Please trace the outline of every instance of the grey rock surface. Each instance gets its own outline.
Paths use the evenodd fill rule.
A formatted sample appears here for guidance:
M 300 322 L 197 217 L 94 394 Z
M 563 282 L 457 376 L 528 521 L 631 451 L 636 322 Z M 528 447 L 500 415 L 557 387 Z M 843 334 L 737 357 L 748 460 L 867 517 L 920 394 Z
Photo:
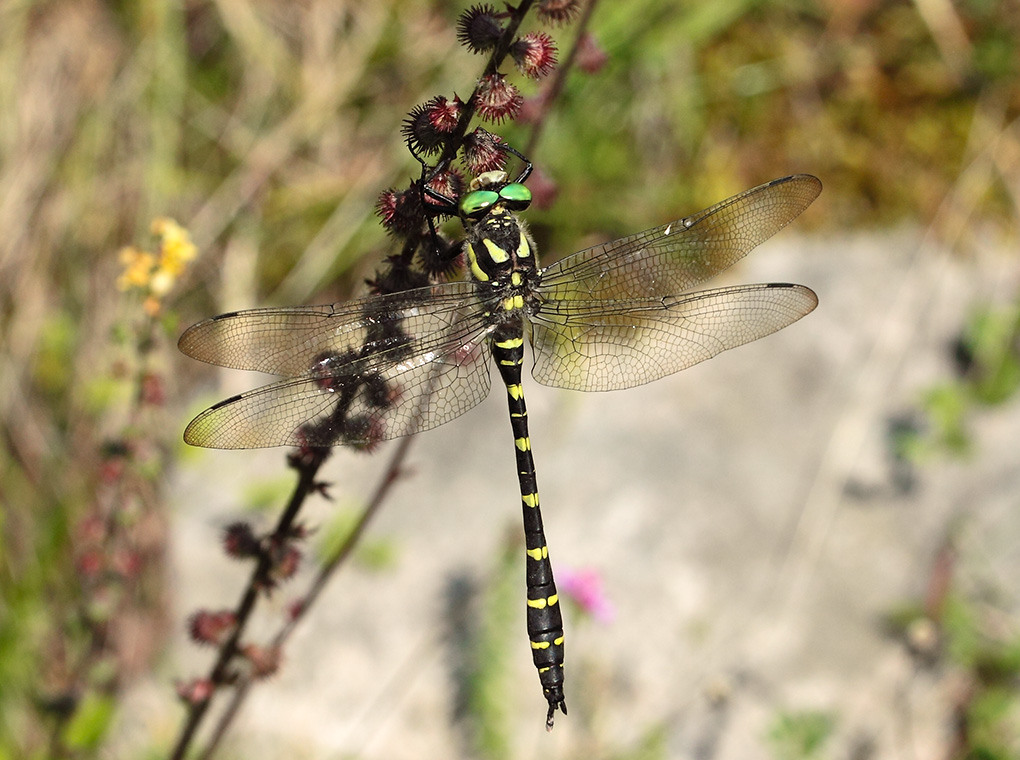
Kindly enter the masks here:
M 917 471 L 913 490 L 898 489 L 886 442 L 889 419 L 917 408 L 922 390 L 952 374 L 948 345 L 972 307 L 1016 293 L 1017 269 L 1002 253 L 963 263 L 909 231 L 839 238 L 798 238 L 788 230 L 729 272 L 725 282 L 791 281 L 814 287 L 821 301 L 817 311 L 788 329 L 661 381 L 629 391 L 585 395 L 525 384 L 550 552 L 557 568 L 597 568 L 617 615 L 608 625 L 567 616 L 567 700 L 571 711 L 548 736 L 542 723 L 545 709 L 524 632 L 524 559 L 520 564 L 521 609 L 513 631 L 506 709 L 516 757 L 619 752 L 661 725 L 669 757 L 754 760 L 772 757 L 766 734 L 783 711 L 819 710 L 836 717 L 826 756 L 872 758 L 940 757 L 950 729 L 949 709 L 958 685 L 951 670 L 920 670 L 903 645 L 882 629 L 882 615 L 923 596 L 935 557 L 951 530 L 959 529 L 959 583 L 986 581 L 1012 590 L 1020 558 L 1019 406 L 1015 402 L 974 419 L 977 454 L 970 461 L 937 460 Z M 407 474 L 370 532 L 397 546 L 397 562 L 384 572 L 345 567 L 289 646 L 281 674 L 255 690 L 232 736 L 239 757 L 446 758 L 468 754 L 462 725 L 452 718 L 454 698 L 444 599 L 454 578 L 485 582 L 520 519 L 510 426 L 498 387 L 478 409 L 414 442 Z M 284 472 L 284 450 L 203 453 L 181 469 L 175 492 L 174 566 L 179 619 L 199 608 L 233 605 L 246 576 L 217 549 L 218 529 L 237 517 L 237 494 L 253 481 Z M 364 498 L 388 459 L 385 448 L 373 458 L 343 451 L 325 468 L 339 501 Z M 202 673 L 210 655 L 180 642 L 175 673 Z M 259 383 L 238 373 L 225 373 L 222 396 Z M 271 604 L 278 615 L 303 583 L 279 591 Z M 326 519 L 331 506 L 320 501 L 309 512 L 310 523 Z

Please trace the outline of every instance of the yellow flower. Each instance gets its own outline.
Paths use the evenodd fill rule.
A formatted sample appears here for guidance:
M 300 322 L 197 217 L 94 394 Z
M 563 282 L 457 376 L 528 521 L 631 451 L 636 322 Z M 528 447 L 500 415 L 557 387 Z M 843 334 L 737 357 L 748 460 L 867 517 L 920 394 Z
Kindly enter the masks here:
M 189 262 L 197 256 L 197 250 L 185 228 L 168 218 L 157 218 L 152 225 L 152 233 L 159 238 L 159 255 L 130 246 L 121 249 L 119 259 L 124 268 L 117 281 L 117 287 L 121 290 L 140 289 L 148 292 L 144 307 L 147 313 L 153 315 L 159 311 L 159 299 L 168 293 Z
M 165 218 L 159 218 L 153 221 L 152 232 L 161 239 L 160 252 L 160 269 L 163 274 L 170 279 L 170 285 L 184 271 L 186 264 L 195 258 L 197 254 L 197 249 L 191 241 L 187 230 L 171 219 Z
M 120 263 L 125 267 L 117 282 L 118 289 L 124 291 L 134 288 L 148 288 L 156 262 L 156 257 L 151 253 L 139 250 L 131 245 L 120 250 L 119 257 Z

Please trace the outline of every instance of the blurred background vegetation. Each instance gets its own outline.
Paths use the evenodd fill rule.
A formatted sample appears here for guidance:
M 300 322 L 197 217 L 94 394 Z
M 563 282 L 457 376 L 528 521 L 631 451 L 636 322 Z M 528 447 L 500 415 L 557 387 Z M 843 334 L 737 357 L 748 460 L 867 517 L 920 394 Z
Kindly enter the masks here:
M 470 93 L 481 61 L 457 45 L 452 25 L 467 3 L 432 1 L 157 0 L 8 0 L 0 5 L 0 230 L 0 420 L 0 758 L 93 756 L 101 752 L 122 688 L 154 665 L 167 631 L 163 559 L 166 547 L 165 474 L 181 451 L 178 441 L 195 367 L 174 355 L 178 322 L 246 306 L 338 300 L 357 292 L 390 245 L 372 212 L 378 192 L 418 174 L 398 131 L 408 109 L 436 94 Z M 673 2 L 601 2 L 591 28 L 608 61 L 598 72 L 572 72 L 531 159 L 559 190 L 556 203 L 528 215 L 542 249 L 555 256 L 672 218 L 769 179 L 802 170 L 819 175 L 827 186 L 817 211 L 798 223 L 839 232 L 906 224 L 926 227 L 963 257 L 988 240 L 1016 241 L 1020 192 L 1020 7 L 1000 0 L 838 0 Z M 960 340 L 970 385 L 932 391 L 931 404 L 950 448 L 957 448 L 968 404 L 1008 400 L 1017 384 L 1016 345 L 1020 324 L 1015 312 L 979 316 Z M 152 220 L 173 217 L 189 232 L 199 255 L 153 306 L 139 292 L 118 289 L 123 246 L 153 249 Z M 496 129 L 516 146 L 527 142 L 528 124 Z M 574 37 L 570 26 L 556 32 L 561 52 Z M 796 721 L 776 727 L 779 744 L 792 729 Z M 903 450 L 925 448 L 909 435 Z

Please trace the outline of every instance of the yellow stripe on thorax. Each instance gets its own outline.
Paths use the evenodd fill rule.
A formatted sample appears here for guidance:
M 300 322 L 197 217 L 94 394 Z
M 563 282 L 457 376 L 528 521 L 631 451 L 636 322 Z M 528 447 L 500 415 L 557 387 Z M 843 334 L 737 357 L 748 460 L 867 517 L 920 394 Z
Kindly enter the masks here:
M 499 264 L 508 261 L 511 255 L 505 250 L 500 247 L 489 238 L 484 238 L 482 242 L 486 249 L 492 262 Z
M 520 237 L 520 241 L 517 252 L 517 258 L 525 258 L 531 255 L 530 245 L 527 236 L 522 229 Z
M 489 276 L 482 270 L 478 263 L 477 255 L 472 245 L 469 242 L 466 246 L 468 257 L 470 270 L 475 279 L 481 282 L 489 281 Z

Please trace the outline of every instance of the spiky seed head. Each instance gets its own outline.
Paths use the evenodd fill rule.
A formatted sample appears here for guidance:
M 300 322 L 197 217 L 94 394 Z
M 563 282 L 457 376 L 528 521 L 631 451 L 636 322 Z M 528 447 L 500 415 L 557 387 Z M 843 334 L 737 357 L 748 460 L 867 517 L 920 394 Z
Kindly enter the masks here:
M 438 174 L 429 181 L 427 187 L 431 190 L 447 198 L 455 200 L 461 195 L 464 184 L 463 178 L 457 170 L 451 167 Z M 424 198 L 427 207 L 430 205 L 436 205 L 440 202 L 426 194 Z
M 190 638 L 197 644 L 216 646 L 222 643 L 227 635 L 234 630 L 237 620 L 236 616 L 232 611 L 224 610 L 213 612 L 205 610 L 199 610 L 188 619 L 188 630 Z
M 513 43 L 510 49 L 510 53 L 519 69 L 524 75 L 534 79 L 539 79 L 545 76 L 555 67 L 557 60 L 557 49 L 553 40 L 550 36 L 542 32 L 534 32 L 525 35 Z
M 460 16 L 457 25 L 457 38 L 459 42 L 473 52 L 478 53 L 489 51 L 495 47 L 503 31 L 503 27 L 500 19 L 504 14 L 499 14 L 494 7 L 488 4 L 482 4 L 471 7 Z
M 491 171 L 500 170 L 506 165 L 506 152 L 500 149 L 498 145 L 502 142 L 499 137 L 479 127 L 464 137 L 462 145 L 462 161 L 471 174 L 478 175 Z
M 421 250 L 422 270 L 432 279 L 444 281 L 449 279 L 463 267 L 463 240 L 450 241 L 438 235 L 431 245 L 426 241 Z
M 476 95 L 475 105 L 479 116 L 485 120 L 501 124 L 506 119 L 514 119 L 519 111 L 523 102 L 523 98 L 517 88 L 508 82 L 504 76 L 498 73 L 483 77 Z
M 247 522 L 240 521 L 228 525 L 223 531 L 223 547 L 228 556 L 235 559 L 247 559 L 258 555 L 260 551 L 260 542 Z
M 412 151 L 416 153 L 433 154 L 441 148 L 445 136 L 454 130 L 458 122 L 463 104 L 456 96 L 452 101 L 442 96 L 437 96 L 413 108 L 401 126 L 401 132 Z
M 539 4 L 537 10 L 537 17 L 544 23 L 556 25 L 563 25 L 570 22 L 576 17 L 580 10 L 580 5 L 579 0 L 542 0 Z
M 390 188 L 381 193 L 376 204 L 376 212 L 381 217 L 383 225 L 389 233 L 401 236 L 406 236 L 420 229 L 424 219 L 419 190 L 415 186 L 401 191 Z

